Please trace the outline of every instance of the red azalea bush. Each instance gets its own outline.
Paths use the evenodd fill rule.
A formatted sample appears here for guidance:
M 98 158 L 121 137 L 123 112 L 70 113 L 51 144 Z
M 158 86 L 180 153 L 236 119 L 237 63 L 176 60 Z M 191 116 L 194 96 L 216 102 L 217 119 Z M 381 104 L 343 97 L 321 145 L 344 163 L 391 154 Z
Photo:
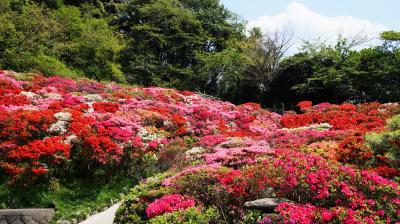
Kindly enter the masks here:
M 337 152 L 337 156 L 339 161 L 346 163 L 363 164 L 367 161 L 371 159 L 374 154 L 374 152 L 369 147 L 365 145 L 365 141 L 363 136 L 357 135 L 352 135 L 343 139 L 339 144 L 339 148 Z
M 45 134 L 46 131 L 55 120 L 54 116 L 54 112 L 50 110 L 35 111 L 27 110 L 22 110 L 12 111 L 0 110 L 0 139 L 3 141 L 11 141 L 19 145 L 24 144 L 31 140 L 39 139 L 43 139 L 46 135 Z
M 304 102 L 298 106 L 307 108 L 303 114 L 285 114 L 281 119 L 282 125 L 287 128 L 295 128 L 304 126 L 308 126 L 312 124 L 327 123 L 331 124 L 335 130 L 351 130 L 364 132 L 381 129 L 385 124 L 390 115 L 381 104 L 375 103 L 361 104 L 357 106 L 347 103 L 340 105 L 322 104 L 311 107 L 309 103 L 303 106 Z
M 119 104 L 115 103 L 107 102 L 95 102 L 94 104 L 93 102 L 93 107 L 96 112 L 103 113 L 109 112 L 110 113 L 114 113 L 119 110 Z
M 0 167 L 4 168 L 6 172 L 10 173 L 14 175 L 21 174 L 25 173 L 26 174 L 32 173 L 37 176 L 43 175 L 52 167 L 56 167 L 66 162 L 70 155 L 70 145 L 62 142 L 60 137 L 50 137 L 42 140 L 36 140 L 32 141 L 27 144 L 22 146 L 18 146 L 11 143 L 6 152 L 3 156 L 3 161 L 0 165 Z M 6 144 L 2 143 L 3 147 Z
M 301 101 L 303 102 L 299 102 L 297 105 L 300 109 L 302 111 L 306 111 L 308 109 L 312 108 L 312 102 L 310 101 Z

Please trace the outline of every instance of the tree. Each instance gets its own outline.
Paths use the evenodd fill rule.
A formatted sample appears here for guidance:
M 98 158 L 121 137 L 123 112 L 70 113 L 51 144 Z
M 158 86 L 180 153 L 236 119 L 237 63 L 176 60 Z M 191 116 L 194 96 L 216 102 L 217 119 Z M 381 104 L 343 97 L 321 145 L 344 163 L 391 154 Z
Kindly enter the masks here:
M 354 87 L 352 84 L 351 79 L 354 73 L 358 58 L 358 52 L 353 49 L 367 42 L 367 38 L 361 35 L 357 35 L 351 38 L 345 38 L 339 35 L 335 45 L 331 45 L 324 42 L 320 42 L 314 43 L 306 42 L 302 50 L 305 54 L 309 54 L 313 61 L 312 72 L 303 83 L 299 83 L 292 88 L 300 94 L 312 94 L 318 102 L 328 99 L 332 102 L 339 103 L 360 94 Z
M 5 69 L 10 69 L 20 71 L 29 71 L 40 72 L 49 75 L 61 74 L 68 75 L 85 75 L 92 78 L 120 81 L 124 81 L 124 77 L 121 71 L 118 62 L 118 57 L 121 50 L 124 46 L 122 39 L 113 28 L 109 26 L 106 20 L 101 18 L 95 18 L 91 15 L 82 12 L 79 7 L 69 6 L 61 6 L 56 9 L 49 9 L 46 5 L 30 2 L 5 0 L 0 3 L 1 14 L 0 19 L 0 41 L 1 45 L 0 50 L 0 66 Z
M 63 7 L 54 12 L 54 16 L 63 26 L 62 36 L 58 36 L 52 52 L 68 65 L 80 69 L 87 76 L 100 80 L 111 80 L 124 82 L 125 78 L 118 62 L 120 51 L 125 47 L 121 36 L 117 34 L 115 30 L 107 24 L 105 20 L 91 17 L 84 14 L 76 7 L 69 6 Z
M 380 34 L 380 38 L 383 42 L 383 47 L 386 49 L 393 51 L 395 51 L 399 48 L 400 44 L 400 32 L 392 31 L 385 31 Z
M 115 22 L 119 28 L 131 41 L 128 48 L 124 53 L 123 61 L 124 69 L 130 82 L 139 83 L 145 85 L 159 85 L 184 89 L 199 90 L 202 84 L 201 76 L 197 75 L 201 69 L 198 55 L 207 53 L 223 51 L 226 47 L 229 39 L 241 35 L 241 30 L 237 27 L 240 26 L 230 20 L 231 14 L 221 6 L 218 0 L 198 1 L 158 0 L 154 1 L 142 0 L 133 0 L 128 2 L 124 10 Z
M 300 92 L 293 87 L 306 82 L 307 78 L 313 73 L 313 67 L 315 63 L 313 59 L 310 54 L 304 53 L 296 53 L 295 55 L 287 57 L 281 62 L 280 67 L 270 85 L 268 95 L 268 99 L 264 103 L 265 106 L 272 107 L 278 109 L 284 108 L 288 109 L 297 108 L 297 103 L 304 100 L 311 100 L 316 102 L 316 95 L 312 93 Z
M 360 53 L 359 61 L 356 69 L 358 72 L 354 79 L 355 88 L 362 90 L 368 98 L 369 100 L 373 100 L 381 102 L 390 102 L 399 101 L 400 97 L 400 50 L 399 46 L 400 42 L 400 32 L 389 31 L 381 33 L 382 45 L 371 48 L 363 49 Z
M 239 42 L 233 42 L 230 47 L 220 52 L 204 53 L 198 56 L 201 62 L 201 69 L 198 73 L 202 75 L 203 85 L 202 90 L 209 94 L 217 96 L 235 103 L 241 103 L 247 98 L 242 90 L 245 83 L 251 81 L 246 79 L 246 70 L 251 62 L 247 52 L 249 48 L 244 40 Z M 251 100 L 254 96 L 250 98 Z
M 293 32 L 287 27 L 283 28 L 285 29 L 267 33 L 261 36 L 254 35 L 260 32 L 253 29 L 253 38 L 250 40 L 253 42 L 253 46 L 250 52 L 250 56 L 252 64 L 248 69 L 249 76 L 250 74 L 256 82 L 260 92 L 260 97 L 267 93 L 271 82 L 274 78 L 281 62 L 284 56 L 287 51 L 291 46 L 291 40 L 293 36 Z
M 267 106 L 278 105 L 282 102 L 289 108 L 294 108 L 297 102 L 301 100 L 310 100 L 316 103 L 325 102 L 341 103 L 345 101 L 350 101 L 356 103 L 370 101 L 389 102 L 398 101 L 400 98 L 400 75 L 399 50 L 388 44 L 387 41 L 397 41 L 393 38 L 384 39 L 381 46 L 366 48 L 358 51 L 354 48 L 363 44 L 367 39 L 363 36 L 358 36 L 351 38 L 344 38 L 339 36 L 336 43 L 332 45 L 325 42 L 306 42 L 302 50 L 294 55 L 286 58 L 280 63 L 280 68 L 272 82 L 268 96 L 273 100 Z

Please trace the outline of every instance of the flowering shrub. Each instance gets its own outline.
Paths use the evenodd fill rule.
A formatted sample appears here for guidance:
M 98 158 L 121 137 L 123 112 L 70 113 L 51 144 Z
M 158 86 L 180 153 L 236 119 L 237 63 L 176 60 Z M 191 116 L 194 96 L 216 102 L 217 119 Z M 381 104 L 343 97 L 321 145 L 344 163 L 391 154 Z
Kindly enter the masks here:
M 296 128 L 313 124 L 328 123 L 336 130 L 352 130 L 361 132 L 365 132 L 382 128 L 390 115 L 386 109 L 385 111 L 385 105 L 381 105 L 377 103 L 363 104 L 356 106 L 351 104 L 333 105 L 325 103 L 312 107 L 308 104 L 304 105 L 302 103 L 298 105 L 304 109 L 307 108 L 303 114 L 287 114 L 281 117 L 281 121 L 284 127 L 289 128 Z
M 101 113 L 109 112 L 110 113 L 114 113 L 119 110 L 119 105 L 117 103 L 103 102 L 96 102 L 92 105 L 95 111 Z
M 181 223 L 187 223 L 206 224 L 215 223 L 217 222 L 219 217 L 217 212 L 216 209 L 212 208 L 205 209 L 197 208 L 188 208 L 190 209 L 176 211 L 171 213 L 167 213 L 163 215 L 158 216 L 150 220 L 149 221 L 150 224 L 160 224 Z
M 302 111 L 306 111 L 308 109 L 312 108 L 312 102 L 310 101 L 301 101 L 303 102 L 299 102 L 297 105 L 300 109 Z
M 152 218 L 159 215 L 166 213 L 170 213 L 174 211 L 183 210 L 194 206 L 195 205 L 195 201 L 191 199 L 186 199 L 181 195 L 177 194 L 173 194 L 171 195 L 166 195 L 156 200 L 150 204 L 148 206 L 146 209 L 146 213 L 149 218 Z

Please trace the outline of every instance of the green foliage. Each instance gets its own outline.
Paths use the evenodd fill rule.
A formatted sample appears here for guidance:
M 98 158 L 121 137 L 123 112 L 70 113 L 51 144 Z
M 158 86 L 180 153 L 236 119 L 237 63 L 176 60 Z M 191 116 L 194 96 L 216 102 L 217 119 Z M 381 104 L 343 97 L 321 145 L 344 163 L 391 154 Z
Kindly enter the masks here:
M 78 8 L 74 7 L 62 7 L 54 13 L 55 17 L 64 24 L 65 28 L 64 38 L 67 40 L 55 44 L 54 49 L 55 54 L 68 64 L 83 70 L 85 74 L 92 78 L 118 81 L 123 82 L 124 78 L 119 65 L 115 62 L 117 61 L 119 52 L 124 48 L 119 38 L 109 26 L 105 20 L 88 17 L 80 12 Z
M 172 213 L 168 213 L 163 215 L 158 216 L 150 220 L 149 221 L 150 224 L 176 224 L 180 223 L 185 224 L 206 224 L 213 223 L 217 222 L 219 215 L 216 209 L 214 208 L 209 208 L 201 211 L 200 212 L 198 208 L 189 208 L 189 209 L 182 211 L 177 211 Z
M 325 43 L 315 44 L 305 43 L 304 51 L 308 53 L 313 60 L 314 64 L 312 65 L 313 73 L 306 78 L 305 82 L 294 86 L 293 89 L 300 93 L 317 94 L 322 94 L 320 101 L 330 96 L 334 102 L 343 102 L 349 98 L 355 90 L 354 90 L 349 78 L 354 72 L 357 61 L 357 53 L 352 48 L 354 45 L 353 41 L 339 36 L 339 37 L 335 46 L 330 46 Z
M 242 35 L 243 26 L 233 19 L 233 15 L 223 8 L 217 0 L 198 1 L 158 0 L 156 1 L 134 0 L 129 2 L 118 20 L 115 22 L 131 41 L 129 47 L 125 50 L 123 59 L 124 69 L 129 81 L 146 85 L 159 85 L 184 89 L 200 89 L 203 80 L 196 74 L 199 63 L 198 54 L 205 54 L 224 50 L 230 38 L 235 38 Z
M 374 150 L 376 154 L 384 156 L 391 160 L 395 161 L 393 165 L 399 164 L 400 160 L 400 115 L 396 115 L 389 120 L 387 127 L 388 131 L 386 131 L 379 133 L 371 133 L 366 136 L 367 144 Z
M 51 10 L 44 5 L 38 5 L 29 1 L 25 3 L 21 1 L 8 0 L 1 2 L 0 9 L 1 14 L 0 19 L 0 68 L 21 71 L 40 72 L 49 75 L 61 74 L 69 76 L 70 75 L 84 74 L 89 77 L 98 79 L 111 80 L 122 82 L 126 80 L 125 79 L 118 63 L 119 52 L 123 49 L 124 45 L 120 36 L 116 34 L 115 30 L 109 26 L 106 20 L 89 16 L 81 12 L 80 8 L 69 6 L 63 6 L 59 5 L 57 9 Z
M 246 211 L 244 215 L 242 221 L 241 219 L 240 224 L 249 224 L 260 223 L 258 222 L 262 221 L 263 217 L 267 215 L 264 212 L 256 210 L 248 210 L 250 211 Z
M 394 102 L 399 100 L 400 96 L 400 90 L 398 87 L 400 84 L 400 69 L 399 62 L 400 51 L 388 51 L 383 48 L 377 47 L 378 48 L 365 49 L 359 52 L 358 63 L 354 69 L 357 71 L 352 78 L 353 87 L 360 91 L 364 91 L 369 100 L 373 100 L 381 102 Z
M 45 208 L 54 203 L 56 207 L 56 213 L 54 219 L 74 219 L 82 220 L 95 211 L 101 211 L 106 207 L 111 206 L 111 200 L 115 201 L 120 199 L 121 193 L 125 193 L 136 181 L 125 177 L 115 177 L 112 181 L 72 179 L 58 179 L 52 178 L 49 182 L 30 187 L 28 191 L 25 187 L 14 187 L 11 189 L 4 183 L 0 183 L 0 207 L 14 208 L 29 207 L 40 207 Z
M 230 47 L 220 52 L 207 53 L 199 54 L 198 56 L 202 64 L 199 74 L 202 75 L 203 84 L 207 94 L 209 94 L 233 101 L 240 101 L 239 98 L 243 97 L 243 92 L 239 91 L 243 89 L 243 85 L 248 79 L 245 74 L 248 66 L 251 62 L 250 59 L 245 52 L 247 46 L 242 42 L 238 43 L 232 43 Z
M 275 103 L 283 102 L 290 107 L 294 107 L 294 102 L 301 100 L 311 100 L 316 103 L 321 102 L 325 102 L 340 103 L 344 101 L 352 101 L 356 103 L 369 101 L 390 102 L 394 102 L 400 100 L 400 91 L 398 87 L 400 84 L 400 50 L 384 42 L 382 46 L 373 47 L 357 51 L 353 48 L 363 43 L 365 39 L 359 36 L 351 39 L 347 38 L 339 37 L 335 45 L 330 45 L 323 42 L 312 43 L 306 42 L 301 52 L 285 59 L 281 63 L 281 67 L 271 84 L 270 98 L 276 99 Z
M 382 33 L 381 32 L 380 38 L 381 36 L 381 39 L 389 41 L 400 41 L 400 32 L 390 31 L 386 31 Z

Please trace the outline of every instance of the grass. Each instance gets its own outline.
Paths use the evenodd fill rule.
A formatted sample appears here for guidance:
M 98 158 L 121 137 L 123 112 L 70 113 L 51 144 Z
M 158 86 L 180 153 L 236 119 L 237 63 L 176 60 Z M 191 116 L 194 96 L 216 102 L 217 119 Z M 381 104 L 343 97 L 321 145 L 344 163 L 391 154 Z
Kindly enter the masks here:
M 40 208 L 46 208 L 51 207 L 51 203 L 56 205 L 56 213 L 54 218 L 54 222 L 59 219 L 63 219 L 72 220 L 72 219 L 83 220 L 94 211 L 101 211 L 110 206 L 112 202 L 120 199 L 121 193 L 125 194 L 137 181 L 123 177 L 115 177 L 110 181 L 81 179 L 67 180 L 60 182 L 56 179 L 51 179 L 49 184 L 41 184 L 33 186 L 29 186 L 29 188 L 21 187 L 7 187 L 5 183 L 0 184 L 0 208 L 27 208 L 31 207 Z

